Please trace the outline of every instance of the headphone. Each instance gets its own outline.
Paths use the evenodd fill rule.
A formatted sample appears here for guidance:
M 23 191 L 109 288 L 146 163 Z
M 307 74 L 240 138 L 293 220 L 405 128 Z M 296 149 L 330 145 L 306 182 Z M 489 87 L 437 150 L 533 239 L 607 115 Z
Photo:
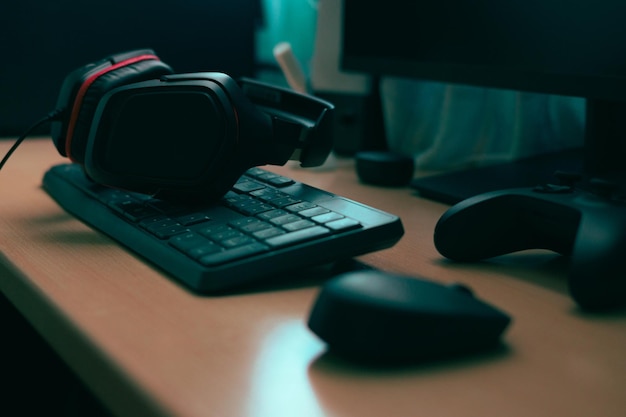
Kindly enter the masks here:
M 236 81 L 225 73 L 209 72 L 177 74 L 151 50 L 145 49 L 117 54 L 74 70 L 64 79 L 57 103 L 57 109 L 64 109 L 51 125 L 52 139 L 59 153 L 82 165 L 87 176 L 96 182 L 112 187 L 153 195 L 158 198 L 190 200 L 215 200 L 227 193 L 242 174 L 251 167 L 268 164 L 283 165 L 289 160 L 298 160 L 303 167 L 320 166 L 332 149 L 332 129 L 333 105 L 317 98 L 244 78 Z

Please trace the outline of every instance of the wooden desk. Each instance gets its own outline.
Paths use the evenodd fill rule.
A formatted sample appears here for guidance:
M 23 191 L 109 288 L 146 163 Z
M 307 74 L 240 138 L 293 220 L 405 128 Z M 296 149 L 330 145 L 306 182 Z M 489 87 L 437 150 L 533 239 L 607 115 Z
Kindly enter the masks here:
M 506 350 L 497 354 L 393 370 L 370 370 L 342 363 L 325 354 L 324 345 L 306 328 L 305 321 L 319 287 L 298 286 L 216 298 L 192 294 L 148 264 L 65 213 L 39 188 L 43 172 L 52 164 L 62 161 L 49 141 L 43 139 L 26 141 L 0 173 L 0 266 L 0 288 L 87 385 L 118 416 L 272 416 L 408 416 L 553 417 L 626 416 L 626 312 L 589 316 L 578 311 L 566 293 L 566 262 L 550 254 L 536 252 L 504 257 L 497 261 L 473 265 L 455 265 L 443 261 L 432 245 L 433 227 L 446 206 L 415 197 L 409 189 L 386 189 L 359 185 L 350 166 L 323 172 L 280 167 L 276 170 L 303 181 L 400 215 L 406 228 L 406 235 L 394 248 L 365 256 L 361 259 L 377 267 L 446 282 L 464 282 L 473 288 L 477 295 L 510 313 L 515 319 L 505 336 Z M 11 142 L 1 142 L 0 153 L 5 153 Z

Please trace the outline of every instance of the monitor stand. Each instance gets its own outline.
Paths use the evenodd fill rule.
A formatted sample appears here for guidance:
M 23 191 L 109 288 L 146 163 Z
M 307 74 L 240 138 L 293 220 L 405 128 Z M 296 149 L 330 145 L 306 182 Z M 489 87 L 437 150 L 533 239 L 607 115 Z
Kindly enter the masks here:
M 410 185 L 423 197 L 448 204 L 454 204 L 467 198 L 486 192 L 512 188 L 529 187 L 555 181 L 554 172 L 559 171 L 583 173 L 583 148 L 574 149 L 524 158 L 510 162 L 457 171 L 414 179 Z

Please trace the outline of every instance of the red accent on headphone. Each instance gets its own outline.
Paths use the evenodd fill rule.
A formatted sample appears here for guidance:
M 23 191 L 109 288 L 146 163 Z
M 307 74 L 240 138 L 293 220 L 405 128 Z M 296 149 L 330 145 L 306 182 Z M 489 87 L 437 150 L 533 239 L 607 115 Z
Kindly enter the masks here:
M 160 60 L 156 55 L 146 54 L 121 61 L 96 73 L 91 75 L 81 86 L 78 91 L 75 99 L 67 129 L 65 145 L 65 149 L 66 153 L 71 160 L 75 162 L 71 154 L 71 144 L 76 121 L 78 118 L 82 104 L 83 99 L 88 89 L 98 78 L 107 73 L 116 69 L 142 61 L 149 60 Z

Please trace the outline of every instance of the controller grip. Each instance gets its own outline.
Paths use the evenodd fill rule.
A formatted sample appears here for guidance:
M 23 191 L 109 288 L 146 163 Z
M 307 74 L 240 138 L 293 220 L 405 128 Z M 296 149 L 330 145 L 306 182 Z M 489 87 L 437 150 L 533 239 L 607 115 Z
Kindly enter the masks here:
M 519 190 L 483 194 L 460 202 L 444 213 L 435 227 L 434 244 L 439 253 L 449 259 L 462 262 L 472 262 L 529 249 L 547 249 L 569 257 L 568 285 L 570 294 L 576 303 L 585 310 L 600 310 L 620 306 L 626 299 L 626 264 L 623 258 L 626 253 L 626 213 L 611 205 L 604 205 L 595 197 L 589 199 L 565 200 L 566 204 L 555 198 L 538 198 L 524 190 Z
M 441 255 L 454 261 L 471 262 L 529 249 L 548 249 L 567 256 L 571 254 L 581 214 L 568 208 L 520 194 L 513 193 L 505 194 L 494 192 L 470 198 L 457 204 L 444 213 L 435 227 L 434 244 Z
M 626 221 L 622 221 L 616 224 L 615 219 L 598 216 L 584 218 L 581 222 L 571 261 L 569 276 L 569 292 L 578 305 L 587 310 L 599 310 L 615 307 L 622 304 L 626 298 L 626 265 L 624 257 L 626 253 L 626 236 L 623 232 L 626 228 Z

